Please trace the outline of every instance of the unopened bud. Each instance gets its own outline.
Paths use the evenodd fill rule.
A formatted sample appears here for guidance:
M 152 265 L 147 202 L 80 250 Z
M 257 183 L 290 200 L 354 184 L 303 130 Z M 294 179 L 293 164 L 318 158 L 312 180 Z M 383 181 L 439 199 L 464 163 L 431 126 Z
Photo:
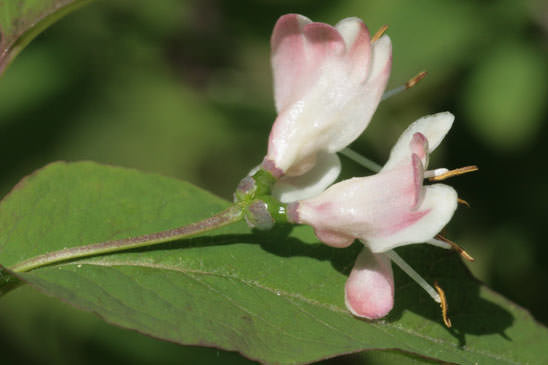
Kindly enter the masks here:
M 271 194 L 272 187 L 276 181 L 276 179 L 270 172 L 263 169 L 264 168 L 259 168 L 256 172 L 243 178 L 240 182 L 233 196 L 234 202 L 251 201 L 258 196 L 267 195 Z
M 249 205 L 248 204 L 245 215 L 245 219 L 247 223 L 250 227 L 255 228 L 261 230 L 266 230 L 271 229 L 274 225 L 275 221 L 270 213 L 268 208 L 268 204 L 261 200 L 256 200 Z
M 239 202 L 253 197 L 257 189 L 257 185 L 254 179 L 250 176 L 246 176 L 241 180 L 236 189 L 233 195 L 234 202 Z

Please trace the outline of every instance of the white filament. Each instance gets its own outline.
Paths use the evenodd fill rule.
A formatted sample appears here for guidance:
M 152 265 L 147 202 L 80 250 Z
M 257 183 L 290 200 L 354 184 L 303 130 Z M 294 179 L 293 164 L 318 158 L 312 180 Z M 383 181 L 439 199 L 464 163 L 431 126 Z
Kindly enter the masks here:
M 450 249 L 453 247 L 448 243 L 443 241 L 435 238 L 432 239 L 425 242 L 431 245 L 446 249 Z
M 347 147 L 340 151 L 338 152 L 340 153 L 346 157 L 357 163 L 362 166 L 374 172 L 378 172 L 380 171 L 382 167 L 378 164 L 365 157 L 351 149 Z
M 393 250 L 391 250 L 384 253 L 407 274 L 428 293 L 437 303 L 442 303 L 439 295 L 433 287 L 429 284 L 413 269 Z
M 448 172 L 449 172 L 449 170 L 445 168 L 437 168 L 439 169 L 432 170 L 428 170 L 424 172 L 424 178 L 436 177 L 444 174 Z
M 385 92 L 383 95 L 381 99 L 381 101 L 383 101 L 404 91 L 407 89 L 406 85 L 404 84 Z

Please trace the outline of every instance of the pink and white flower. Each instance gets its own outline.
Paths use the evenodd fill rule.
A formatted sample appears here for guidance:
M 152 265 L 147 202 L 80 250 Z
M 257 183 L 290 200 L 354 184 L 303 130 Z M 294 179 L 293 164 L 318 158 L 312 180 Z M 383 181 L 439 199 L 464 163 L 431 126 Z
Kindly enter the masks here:
M 331 171 L 331 177 L 319 185 L 319 179 L 312 179 L 316 186 L 322 185 L 321 190 L 315 186 L 314 193 L 321 191 L 335 180 L 340 169 L 336 152 L 344 148 L 358 137 L 367 126 L 383 94 L 391 68 L 391 39 L 385 35 L 372 43 L 366 26 L 359 18 L 344 18 L 334 27 L 327 24 L 314 22 L 301 15 L 289 14 L 281 17 L 276 24 L 271 38 L 275 101 L 278 114 L 269 137 L 268 152 L 261 166 L 278 178 L 282 176 L 301 176 L 316 167 L 316 174 Z M 322 165 L 317 168 L 317 161 L 321 160 Z M 300 186 L 288 180 L 289 185 Z
M 385 166 L 376 175 L 351 179 L 335 184 L 316 197 L 289 204 L 289 217 L 293 222 L 311 225 L 319 239 L 332 247 L 348 247 L 355 239 L 359 239 L 367 246 L 358 258 L 346 286 L 346 303 L 351 312 L 360 317 L 379 318 L 387 314 L 393 306 L 394 287 L 390 260 L 394 261 L 423 286 L 439 302 L 439 295 L 417 274 L 400 259 L 392 249 L 400 246 L 425 242 L 446 248 L 452 248 L 449 244 L 434 238 L 451 219 L 457 207 L 458 198 L 455 189 L 443 184 L 422 185 L 424 178 L 445 174 L 448 169 L 427 170 L 429 154 L 438 146 L 452 125 L 454 117 L 451 113 L 445 112 L 421 118 L 409 126 L 396 143 Z

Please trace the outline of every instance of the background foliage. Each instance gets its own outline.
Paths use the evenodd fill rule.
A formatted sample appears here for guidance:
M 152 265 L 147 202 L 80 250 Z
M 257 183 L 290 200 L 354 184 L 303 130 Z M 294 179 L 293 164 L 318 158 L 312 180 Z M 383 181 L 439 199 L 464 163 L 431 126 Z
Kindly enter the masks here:
M 1 193 L 6 193 L 21 177 L 51 161 L 85 159 L 142 169 L 184 179 L 228 199 L 238 180 L 264 155 L 266 138 L 275 115 L 272 100 L 268 39 L 275 20 L 283 13 L 300 12 L 316 20 L 333 23 L 346 16 L 360 16 L 372 31 L 387 23 L 394 46 L 394 64 L 390 85 L 395 86 L 426 68 L 431 74 L 417 88 L 383 103 L 366 132 L 353 148 L 378 161 L 384 161 L 393 142 L 407 124 L 424 114 L 450 109 L 458 118 L 450 136 L 434 156 L 433 166 L 456 167 L 467 164 L 479 164 L 480 173 L 450 181 L 474 208 L 460 211 L 448 228 L 448 234 L 478 259 L 470 269 L 491 287 L 530 310 L 539 321 L 548 323 L 544 292 L 548 269 L 543 264 L 548 257 L 543 226 L 548 197 L 545 187 L 548 173 L 542 168 L 548 145 L 541 143 L 547 134 L 548 60 L 548 6 L 543 0 L 482 2 L 425 0 L 368 2 L 352 0 L 334 2 L 296 1 L 165 0 L 161 2 L 119 0 L 96 2 L 67 17 L 37 37 L 10 67 L 0 82 L 0 131 Z M 0 346 L 15 358 L 37 363 L 44 357 L 55 363 L 91 363 L 105 357 L 117 363 L 179 363 L 182 359 L 245 362 L 237 355 L 210 349 L 180 347 L 106 325 L 91 315 L 77 311 L 23 287 L 0 300 Z M 374 356 L 377 361 L 393 359 L 394 354 L 364 355 L 344 359 L 351 362 Z M 345 160 L 345 175 L 363 175 L 363 170 Z

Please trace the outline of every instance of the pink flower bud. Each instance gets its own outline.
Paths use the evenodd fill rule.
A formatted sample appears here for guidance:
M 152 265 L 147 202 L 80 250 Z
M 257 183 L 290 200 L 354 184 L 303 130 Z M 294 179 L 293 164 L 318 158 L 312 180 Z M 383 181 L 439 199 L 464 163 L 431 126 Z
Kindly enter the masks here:
M 357 258 L 353 269 L 345 285 L 345 302 L 349 310 L 356 316 L 371 319 L 375 319 L 382 318 L 391 311 L 394 301 L 394 284 L 391 263 L 390 259 L 382 254 L 373 254 L 365 247 Z

